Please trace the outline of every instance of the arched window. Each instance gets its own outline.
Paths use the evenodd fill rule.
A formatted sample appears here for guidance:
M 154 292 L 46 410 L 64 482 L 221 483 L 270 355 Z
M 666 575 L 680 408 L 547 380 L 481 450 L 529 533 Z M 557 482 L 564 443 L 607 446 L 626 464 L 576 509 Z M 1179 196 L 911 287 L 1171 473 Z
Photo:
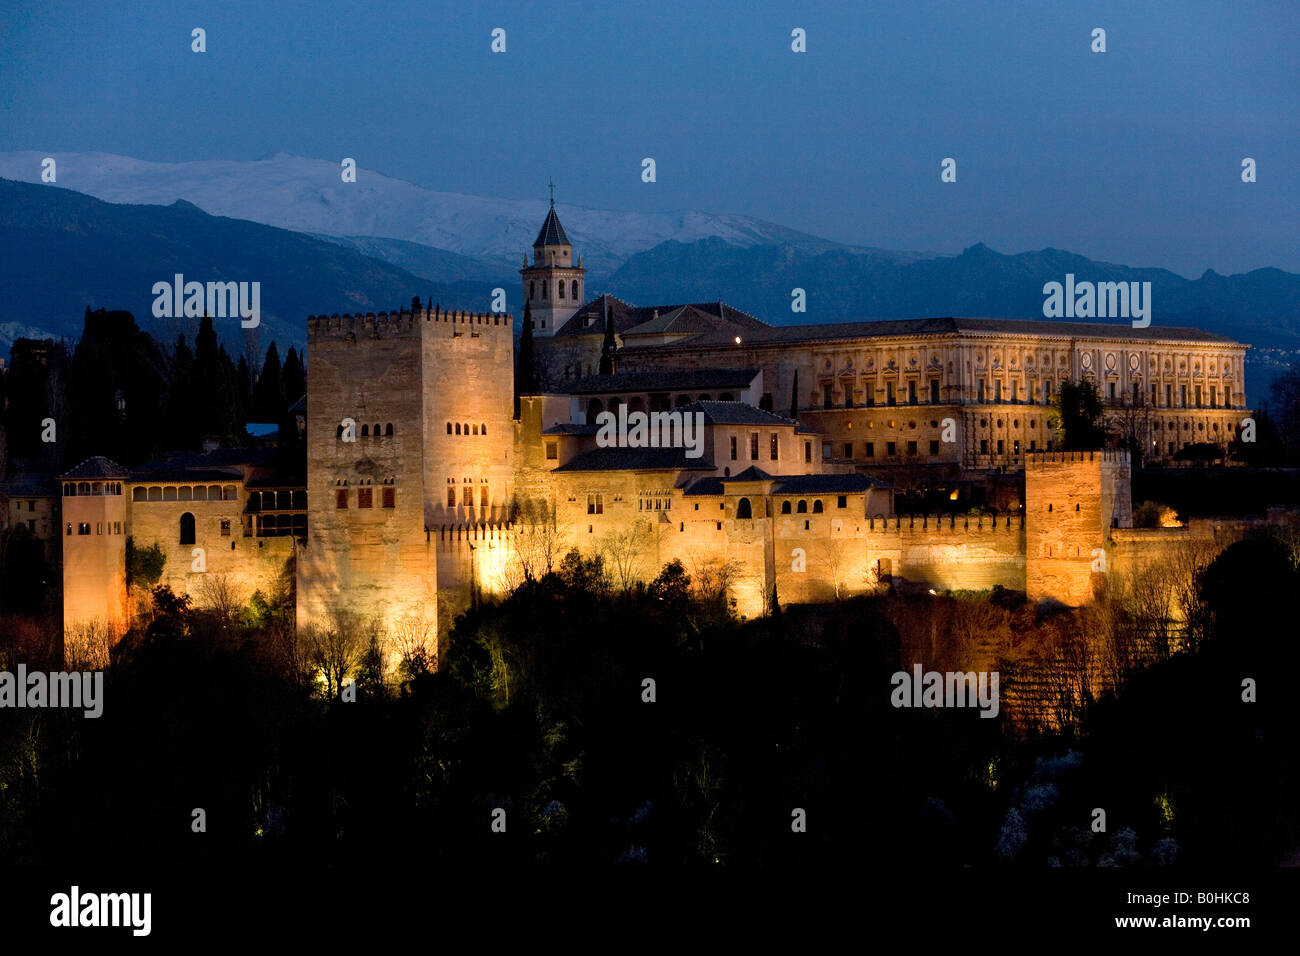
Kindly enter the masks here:
M 813 502 L 813 513 L 823 513 L 823 504 L 822 500 L 818 499 Z
M 393 436 L 394 432 L 394 427 L 391 422 L 385 424 L 385 436 L 389 437 Z
M 460 423 L 455 423 L 455 434 L 460 436 L 461 432 L 461 427 Z
M 634 396 L 630 401 L 628 407 L 629 414 L 636 412 L 645 412 L 645 403 L 641 396 Z
M 675 400 L 675 407 L 682 407 L 690 405 L 692 400 L 689 395 L 679 394 Z
M 91 487 L 88 482 L 81 482 L 78 484 L 77 493 L 80 495 L 89 495 Z
M 449 435 L 453 433 L 452 427 L 452 423 L 448 421 L 446 424 L 446 430 Z
M 342 438 L 344 430 L 344 426 L 340 423 L 337 428 L 336 438 Z
M 728 392 L 724 392 L 719 395 L 719 401 L 729 402 L 734 401 L 734 397 L 732 393 Z
M 752 510 L 750 500 L 746 497 L 741 497 L 738 502 L 736 516 L 738 520 L 752 519 Z
M 599 398 L 594 398 L 589 401 L 587 408 L 587 424 L 595 424 L 595 418 L 605 410 L 602 402 Z
M 148 501 L 153 502 L 162 501 L 162 487 L 154 486 L 148 489 Z
M 476 424 L 472 426 L 472 434 L 474 435 L 478 435 L 478 427 Z
M 787 500 L 782 502 L 781 513 L 784 514 L 790 514 L 792 510 L 790 501 Z
M 132 500 L 136 502 L 147 500 L 147 489 L 143 487 L 137 487 L 133 489 Z
M 560 301 L 565 299 L 565 284 L 564 280 L 559 280 L 557 283 L 557 297 Z
M 572 280 L 571 287 L 572 298 L 576 301 L 579 295 L 578 286 L 578 280 Z
M 797 513 L 802 514 L 807 513 L 807 500 L 799 500 L 797 504 L 796 511 Z
M 374 437 L 380 437 L 381 433 L 380 424 L 376 422 L 373 427 L 373 431 L 372 433 Z
M 361 427 L 361 437 L 369 437 L 369 425 L 363 424 Z
M 180 538 L 179 542 L 182 546 L 187 544 L 192 545 L 195 543 L 195 518 L 192 513 L 186 512 L 181 516 L 179 524 Z
M 486 435 L 486 427 L 485 423 L 481 423 L 479 427 L 480 431 L 479 430 L 480 435 Z
M 542 280 L 542 292 L 541 299 L 548 299 L 547 280 Z
M 69 522 L 66 527 L 66 535 L 71 537 L 72 533 L 72 526 Z
M 462 427 L 464 435 L 470 435 L 470 428 L 468 423 L 463 423 Z

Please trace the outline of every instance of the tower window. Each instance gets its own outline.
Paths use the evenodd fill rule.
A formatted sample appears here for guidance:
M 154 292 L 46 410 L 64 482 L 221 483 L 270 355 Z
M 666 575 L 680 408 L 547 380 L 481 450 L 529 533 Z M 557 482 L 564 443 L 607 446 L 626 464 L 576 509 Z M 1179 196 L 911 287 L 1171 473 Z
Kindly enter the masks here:
M 179 543 L 183 545 L 195 543 L 195 518 L 192 513 L 186 512 L 181 517 L 179 523 L 179 530 L 180 536 Z
M 460 423 L 455 423 L 455 434 L 460 436 L 461 432 L 461 427 Z
M 336 491 L 336 509 L 343 510 L 348 507 L 348 492 L 346 488 L 341 488 Z
M 358 488 L 358 508 L 372 508 L 372 489 L 368 487 Z
M 364 423 L 361 427 L 361 437 L 369 437 L 369 426 Z
M 548 297 L 547 280 L 542 280 L 542 292 L 541 299 L 547 299 Z
M 387 486 L 382 489 L 382 507 L 386 509 L 391 509 L 395 507 L 395 489 L 391 486 Z
M 454 508 L 456 503 L 456 491 L 455 487 L 449 487 L 447 490 L 447 508 Z
M 577 301 L 579 293 L 578 290 L 578 280 L 572 280 L 571 285 L 571 291 L 573 300 Z

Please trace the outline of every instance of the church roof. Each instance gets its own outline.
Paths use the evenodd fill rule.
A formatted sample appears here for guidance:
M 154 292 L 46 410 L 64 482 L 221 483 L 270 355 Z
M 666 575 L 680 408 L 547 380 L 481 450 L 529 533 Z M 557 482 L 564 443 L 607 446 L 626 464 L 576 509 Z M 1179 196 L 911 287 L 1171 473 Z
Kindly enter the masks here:
M 534 243 L 535 247 L 541 246 L 572 245 L 559 220 L 553 204 L 552 205 Z
M 742 402 L 734 401 L 697 401 L 677 410 L 690 413 L 703 412 L 706 423 L 714 425 L 798 426 L 798 422 Z
M 556 335 L 603 335 L 606 311 L 612 317 L 615 332 L 620 335 L 689 334 L 698 335 L 716 331 L 724 340 L 733 341 L 736 335 L 751 336 L 756 330 L 772 328 L 753 316 L 720 301 L 637 307 L 613 295 L 605 294 L 584 304 L 556 331 Z

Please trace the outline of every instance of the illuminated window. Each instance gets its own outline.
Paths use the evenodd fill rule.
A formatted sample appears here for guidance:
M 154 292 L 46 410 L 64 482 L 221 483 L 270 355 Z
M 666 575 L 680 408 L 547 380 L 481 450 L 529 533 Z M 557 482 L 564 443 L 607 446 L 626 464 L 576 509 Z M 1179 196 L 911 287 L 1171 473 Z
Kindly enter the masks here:
M 603 493 L 591 493 L 587 495 L 587 514 L 592 515 L 603 514 Z

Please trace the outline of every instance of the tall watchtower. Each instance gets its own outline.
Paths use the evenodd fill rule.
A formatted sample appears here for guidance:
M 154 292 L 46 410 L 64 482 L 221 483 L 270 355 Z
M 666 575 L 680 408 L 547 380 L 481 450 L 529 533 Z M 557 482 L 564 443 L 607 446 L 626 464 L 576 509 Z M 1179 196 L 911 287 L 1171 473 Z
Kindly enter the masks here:
M 556 329 L 575 313 L 584 300 L 585 274 L 581 258 L 574 265 L 572 245 L 556 213 L 552 185 L 551 206 L 533 245 L 533 263 L 529 265 L 526 254 L 521 272 L 524 297 L 531 307 L 535 336 L 546 337 L 554 335 Z
M 63 532 L 63 609 L 65 645 L 80 638 L 79 632 L 90 626 L 105 629 L 110 640 L 117 641 L 127 626 L 127 602 L 125 544 L 128 528 L 124 487 L 129 474 L 124 467 L 104 457 L 93 457 L 61 476 Z
M 1089 603 L 1103 585 L 1110 565 L 1110 529 L 1132 526 L 1131 473 L 1128 451 L 1107 449 L 1085 451 L 1031 452 L 1025 458 L 1026 560 L 1026 591 L 1031 602 L 1051 598 L 1072 606 Z

